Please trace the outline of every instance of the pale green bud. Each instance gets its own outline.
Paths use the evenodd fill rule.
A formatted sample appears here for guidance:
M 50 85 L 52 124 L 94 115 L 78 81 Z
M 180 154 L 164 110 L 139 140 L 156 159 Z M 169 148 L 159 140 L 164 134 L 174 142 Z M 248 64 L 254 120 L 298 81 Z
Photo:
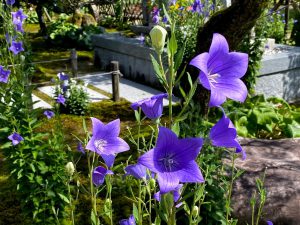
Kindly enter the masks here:
M 199 213 L 199 208 L 196 206 L 194 206 L 192 210 L 192 215 L 193 217 L 197 217 Z
M 69 176 L 72 176 L 74 174 L 75 170 L 74 164 L 72 162 L 68 162 L 65 167 L 66 171 Z
M 152 189 L 154 189 L 156 185 L 156 183 L 155 179 L 151 178 L 149 182 L 151 190 Z
M 166 34 L 167 36 L 167 31 L 162 27 L 158 25 L 155 25 L 150 32 L 151 42 L 152 42 L 152 46 L 155 50 L 157 53 L 162 54 L 165 44 Z

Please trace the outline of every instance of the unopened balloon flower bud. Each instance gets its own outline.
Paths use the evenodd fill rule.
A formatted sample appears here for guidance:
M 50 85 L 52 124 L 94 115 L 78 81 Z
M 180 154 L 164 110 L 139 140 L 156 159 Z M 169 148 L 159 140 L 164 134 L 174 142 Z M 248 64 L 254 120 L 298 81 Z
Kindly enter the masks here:
M 155 25 L 150 32 L 151 42 L 152 42 L 152 46 L 155 50 L 157 53 L 162 54 L 165 44 L 166 34 L 167 36 L 167 31 L 162 27 L 158 25 Z
M 152 189 L 154 189 L 156 185 L 156 183 L 155 179 L 151 178 L 149 182 L 151 190 Z
M 192 210 L 192 215 L 193 217 L 197 217 L 199 213 L 199 208 L 196 206 L 194 206 Z
M 74 164 L 72 162 L 68 162 L 65 167 L 66 171 L 69 176 L 72 176 L 74 174 L 75 170 Z

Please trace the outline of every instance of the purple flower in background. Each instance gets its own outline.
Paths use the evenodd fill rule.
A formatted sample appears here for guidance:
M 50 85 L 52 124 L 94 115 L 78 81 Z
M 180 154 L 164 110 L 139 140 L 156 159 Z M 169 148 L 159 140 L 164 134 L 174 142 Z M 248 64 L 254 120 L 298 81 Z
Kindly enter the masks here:
M 108 174 L 112 174 L 114 173 L 110 170 L 107 170 L 107 169 L 101 166 L 99 166 L 95 168 L 92 174 L 92 180 L 95 186 L 97 186 L 97 187 L 103 184 L 104 182 L 105 176 Z
M 23 25 L 20 21 L 19 23 L 15 23 L 14 26 L 15 26 L 15 30 L 22 33 L 24 32 Z
M 140 42 L 140 44 L 144 44 L 145 42 L 145 37 L 143 33 L 141 33 L 141 34 L 138 38 L 137 36 L 137 40 L 141 41 Z
M 144 99 L 137 102 L 131 104 L 131 107 L 133 110 L 137 110 L 139 106 L 147 117 L 150 119 L 155 119 L 159 118 L 162 114 L 163 110 L 163 98 L 164 98 L 168 96 L 168 94 L 164 93 L 162 94 L 155 95 L 150 98 Z
M 9 136 L 8 135 L 8 139 L 12 141 L 12 143 L 14 146 L 18 144 L 25 139 L 19 134 L 15 132 Z
M 204 7 L 200 0 L 194 0 L 193 4 L 192 5 L 192 12 L 196 12 L 200 14 L 201 13 L 203 12 L 203 7 Z
M 67 81 L 69 78 L 69 76 L 62 72 L 61 72 L 57 74 L 57 78 L 58 77 L 60 81 Z
M 146 171 L 146 167 L 140 164 L 136 164 L 134 165 L 129 165 L 125 168 L 126 174 L 125 174 L 126 176 L 131 175 L 138 179 L 146 179 L 147 175 Z
M 273 225 L 272 221 L 267 221 L 267 225 Z
M 201 70 L 199 75 L 199 79 L 202 85 L 207 89 L 211 91 L 211 95 L 209 105 L 211 107 L 220 105 L 226 101 L 226 97 L 237 101 L 244 102 L 247 96 L 247 89 L 244 83 L 239 79 L 246 74 L 248 63 L 248 55 L 244 53 L 234 52 L 229 52 L 229 47 L 225 37 L 219 34 L 215 33 L 208 53 L 206 52 L 201 54 L 197 56 L 191 60 L 190 64 L 196 67 Z
M 15 2 L 15 0 L 6 0 L 6 4 L 9 5 L 13 5 Z
M 20 42 L 12 41 L 11 47 L 8 49 L 14 53 L 14 55 L 17 55 L 19 52 L 24 51 L 22 42 Z
M 108 167 L 110 167 L 113 165 L 116 154 L 122 152 L 129 150 L 129 146 L 124 140 L 119 137 L 120 129 L 120 121 L 121 120 L 117 119 L 105 125 L 99 120 L 95 118 L 91 118 L 92 122 L 93 130 L 93 135 L 85 148 L 89 150 L 95 152 L 101 156 L 105 162 Z
M 158 24 L 159 23 L 159 19 L 160 9 L 155 7 L 152 12 L 152 21 L 154 24 Z
M 45 112 L 44 110 L 44 115 L 49 119 L 51 119 L 55 114 L 53 111 L 47 110 Z
M 129 215 L 131 216 L 127 219 L 124 219 L 120 221 L 119 222 L 120 225 L 136 225 L 135 219 L 133 215 Z
M 295 19 L 293 21 L 294 25 L 295 24 L 299 21 Z
M 17 24 L 21 23 L 22 25 L 23 21 L 28 17 L 24 14 L 23 15 L 23 11 L 24 10 L 20 9 L 18 11 L 10 13 L 12 14 L 13 24 Z
M 56 100 L 56 102 L 64 105 L 66 100 L 64 96 L 61 94 L 59 94 Z
M 78 142 L 77 146 L 77 150 L 83 154 L 85 154 L 85 151 L 81 142 Z
M 167 22 L 168 24 L 168 19 L 165 15 L 162 19 L 162 22 L 166 24 Z
M 181 191 L 182 186 L 183 188 L 183 184 L 179 184 L 175 189 L 170 192 L 173 194 L 173 199 L 175 203 L 180 199 Z M 160 202 L 161 198 L 161 193 L 159 190 L 158 192 L 154 194 L 154 199 L 155 199 Z M 178 205 L 175 206 L 178 207 L 182 204 L 178 204 Z
M 226 115 L 223 110 L 223 117 L 211 128 L 210 132 L 209 137 L 211 141 L 212 145 L 219 147 L 234 148 L 236 149 L 236 153 L 241 153 L 242 155 L 242 159 L 245 160 L 246 158 L 246 154 L 245 152 L 240 145 L 237 139 L 237 133 L 236 129 L 231 121 Z
M 10 70 L 6 70 L 2 67 L 4 66 L 0 66 L 0 82 L 5 83 L 9 82 L 8 81 L 8 78 L 11 72 Z
M 143 165 L 153 172 L 157 174 L 158 181 L 160 188 L 160 193 L 163 194 L 175 190 L 179 183 L 180 182 L 184 183 L 189 182 L 204 182 L 204 180 L 200 170 L 195 160 L 199 153 L 203 143 L 203 140 L 200 138 L 192 138 L 178 139 L 175 133 L 169 129 L 164 127 L 160 127 L 156 145 L 154 148 L 147 152 L 138 159 L 138 163 Z

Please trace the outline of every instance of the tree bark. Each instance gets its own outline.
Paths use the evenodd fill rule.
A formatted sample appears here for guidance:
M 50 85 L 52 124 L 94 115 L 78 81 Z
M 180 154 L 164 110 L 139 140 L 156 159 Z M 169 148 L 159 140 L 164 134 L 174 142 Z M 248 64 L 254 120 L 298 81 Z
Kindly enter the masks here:
M 236 50 L 241 42 L 254 26 L 257 20 L 268 6 L 269 0 L 235 0 L 230 7 L 218 12 L 214 14 L 206 24 L 198 30 L 197 39 L 196 51 L 196 55 L 204 52 L 208 52 L 212 39 L 214 33 L 219 33 L 223 35 L 227 39 L 229 46 L 231 50 Z M 200 103 L 202 110 L 202 115 L 207 115 L 208 111 L 208 106 L 209 92 L 200 85 L 199 86 L 195 96 L 196 101 Z M 195 80 L 199 76 L 199 71 L 194 68 L 189 68 L 189 72 Z

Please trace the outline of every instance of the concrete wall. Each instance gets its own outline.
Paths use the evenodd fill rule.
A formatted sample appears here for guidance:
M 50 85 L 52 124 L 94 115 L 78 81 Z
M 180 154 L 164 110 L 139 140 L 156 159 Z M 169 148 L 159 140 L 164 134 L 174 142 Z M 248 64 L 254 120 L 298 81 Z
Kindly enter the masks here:
M 102 34 L 93 36 L 92 41 L 95 48 L 95 64 L 104 69 L 109 69 L 108 66 L 111 60 L 119 60 L 121 73 L 126 77 L 132 80 L 158 87 L 160 86 L 155 74 L 150 58 L 150 54 L 156 55 L 152 49 L 146 46 L 141 44 L 139 40 L 130 38 L 126 38 L 117 34 Z M 265 55 L 263 58 L 259 76 L 257 80 L 256 91 L 258 93 L 263 93 L 267 97 L 275 96 L 280 97 L 290 102 L 300 100 L 300 48 L 277 45 L 283 51 L 280 53 Z

